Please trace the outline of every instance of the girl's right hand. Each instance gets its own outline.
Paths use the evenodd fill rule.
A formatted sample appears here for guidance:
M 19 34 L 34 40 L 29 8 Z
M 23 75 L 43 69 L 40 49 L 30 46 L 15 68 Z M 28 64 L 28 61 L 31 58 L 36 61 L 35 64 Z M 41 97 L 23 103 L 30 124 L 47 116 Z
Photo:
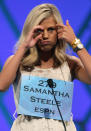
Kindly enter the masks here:
M 43 27 L 39 25 L 37 26 L 35 26 L 28 34 L 24 41 L 21 45 L 22 46 L 25 48 L 30 48 L 36 45 L 36 44 L 40 39 L 41 41 L 43 29 Z

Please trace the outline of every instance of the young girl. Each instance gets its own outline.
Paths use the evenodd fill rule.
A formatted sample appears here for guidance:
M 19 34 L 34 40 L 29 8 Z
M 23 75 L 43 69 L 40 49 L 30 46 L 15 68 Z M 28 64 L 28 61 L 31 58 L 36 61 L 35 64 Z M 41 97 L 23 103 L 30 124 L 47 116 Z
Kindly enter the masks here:
M 80 41 L 81 40 L 77 39 L 73 30 L 68 21 L 67 19 L 66 24 L 67 25 L 64 25 L 60 14 L 58 10 L 54 5 L 50 4 L 43 4 L 36 6 L 29 14 L 26 20 L 19 40 L 17 44 L 16 43 L 17 49 L 16 53 L 12 56 L 9 57 L 6 62 L 1 73 L 0 74 L 0 90 L 2 91 L 6 91 L 13 82 L 14 90 L 14 95 L 16 107 L 16 111 L 18 108 L 18 104 L 20 91 L 20 87 L 21 75 L 24 73 L 29 74 L 33 76 L 37 76 L 54 79 L 72 82 L 75 78 L 81 81 L 86 83 L 91 84 L 91 57 Z M 18 115 L 17 119 L 14 122 L 12 126 L 11 131 L 64 131 L 64 127 L 61 120 L 50 119 L 25 115 Z M 72 119 L 71 117 L 69 122 L 64 122 L 67 131 L 76 131 L 76 128 Z M 66 48 L 67 44 L 69 44 L 77 54 L 79 57 L 79 59 L 74 56 L 70 56 L 65 53 Z

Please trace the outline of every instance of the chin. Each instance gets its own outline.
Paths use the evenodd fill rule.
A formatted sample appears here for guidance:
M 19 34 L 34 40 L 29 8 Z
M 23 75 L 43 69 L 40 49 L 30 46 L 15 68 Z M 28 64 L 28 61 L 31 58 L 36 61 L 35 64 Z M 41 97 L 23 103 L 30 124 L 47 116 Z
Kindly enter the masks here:
M 46 48 L 48 47 L 44 48 L 40 48 L 40 50 L 44 52 L 48 52 L 52 50 L 54 48 L 49 47 L 51 48 Z
M 54 49 L 56 47 L 54 46 L 47 45 L 45 46 L 39 46 L 38 48 L 39 50 L 44 52 L 48 52 Z

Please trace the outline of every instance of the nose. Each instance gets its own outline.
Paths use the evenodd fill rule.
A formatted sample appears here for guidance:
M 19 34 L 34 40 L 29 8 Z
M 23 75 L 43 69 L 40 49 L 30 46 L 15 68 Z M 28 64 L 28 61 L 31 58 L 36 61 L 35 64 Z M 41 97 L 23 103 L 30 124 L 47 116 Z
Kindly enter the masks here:
M 45 29 L 43 33 L 43 39 L 48 39 L 48 31 Z

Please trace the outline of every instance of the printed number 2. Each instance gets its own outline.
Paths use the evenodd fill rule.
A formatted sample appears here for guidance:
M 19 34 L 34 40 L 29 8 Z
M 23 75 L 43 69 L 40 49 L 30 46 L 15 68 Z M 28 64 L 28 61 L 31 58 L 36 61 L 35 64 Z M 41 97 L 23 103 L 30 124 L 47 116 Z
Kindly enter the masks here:
M 47 82 L 48 81 L 39 80 L 38 86 L 46 87 L 50 87 L 49 86 Z M 56 86 L 56 83 L 54 81 L 53 83 L 53 88 L 57 87 Z
M 39 80 L 39 82 L 38 86 L 47 87 L 48 87 L 48 85 L 47 81 Z

